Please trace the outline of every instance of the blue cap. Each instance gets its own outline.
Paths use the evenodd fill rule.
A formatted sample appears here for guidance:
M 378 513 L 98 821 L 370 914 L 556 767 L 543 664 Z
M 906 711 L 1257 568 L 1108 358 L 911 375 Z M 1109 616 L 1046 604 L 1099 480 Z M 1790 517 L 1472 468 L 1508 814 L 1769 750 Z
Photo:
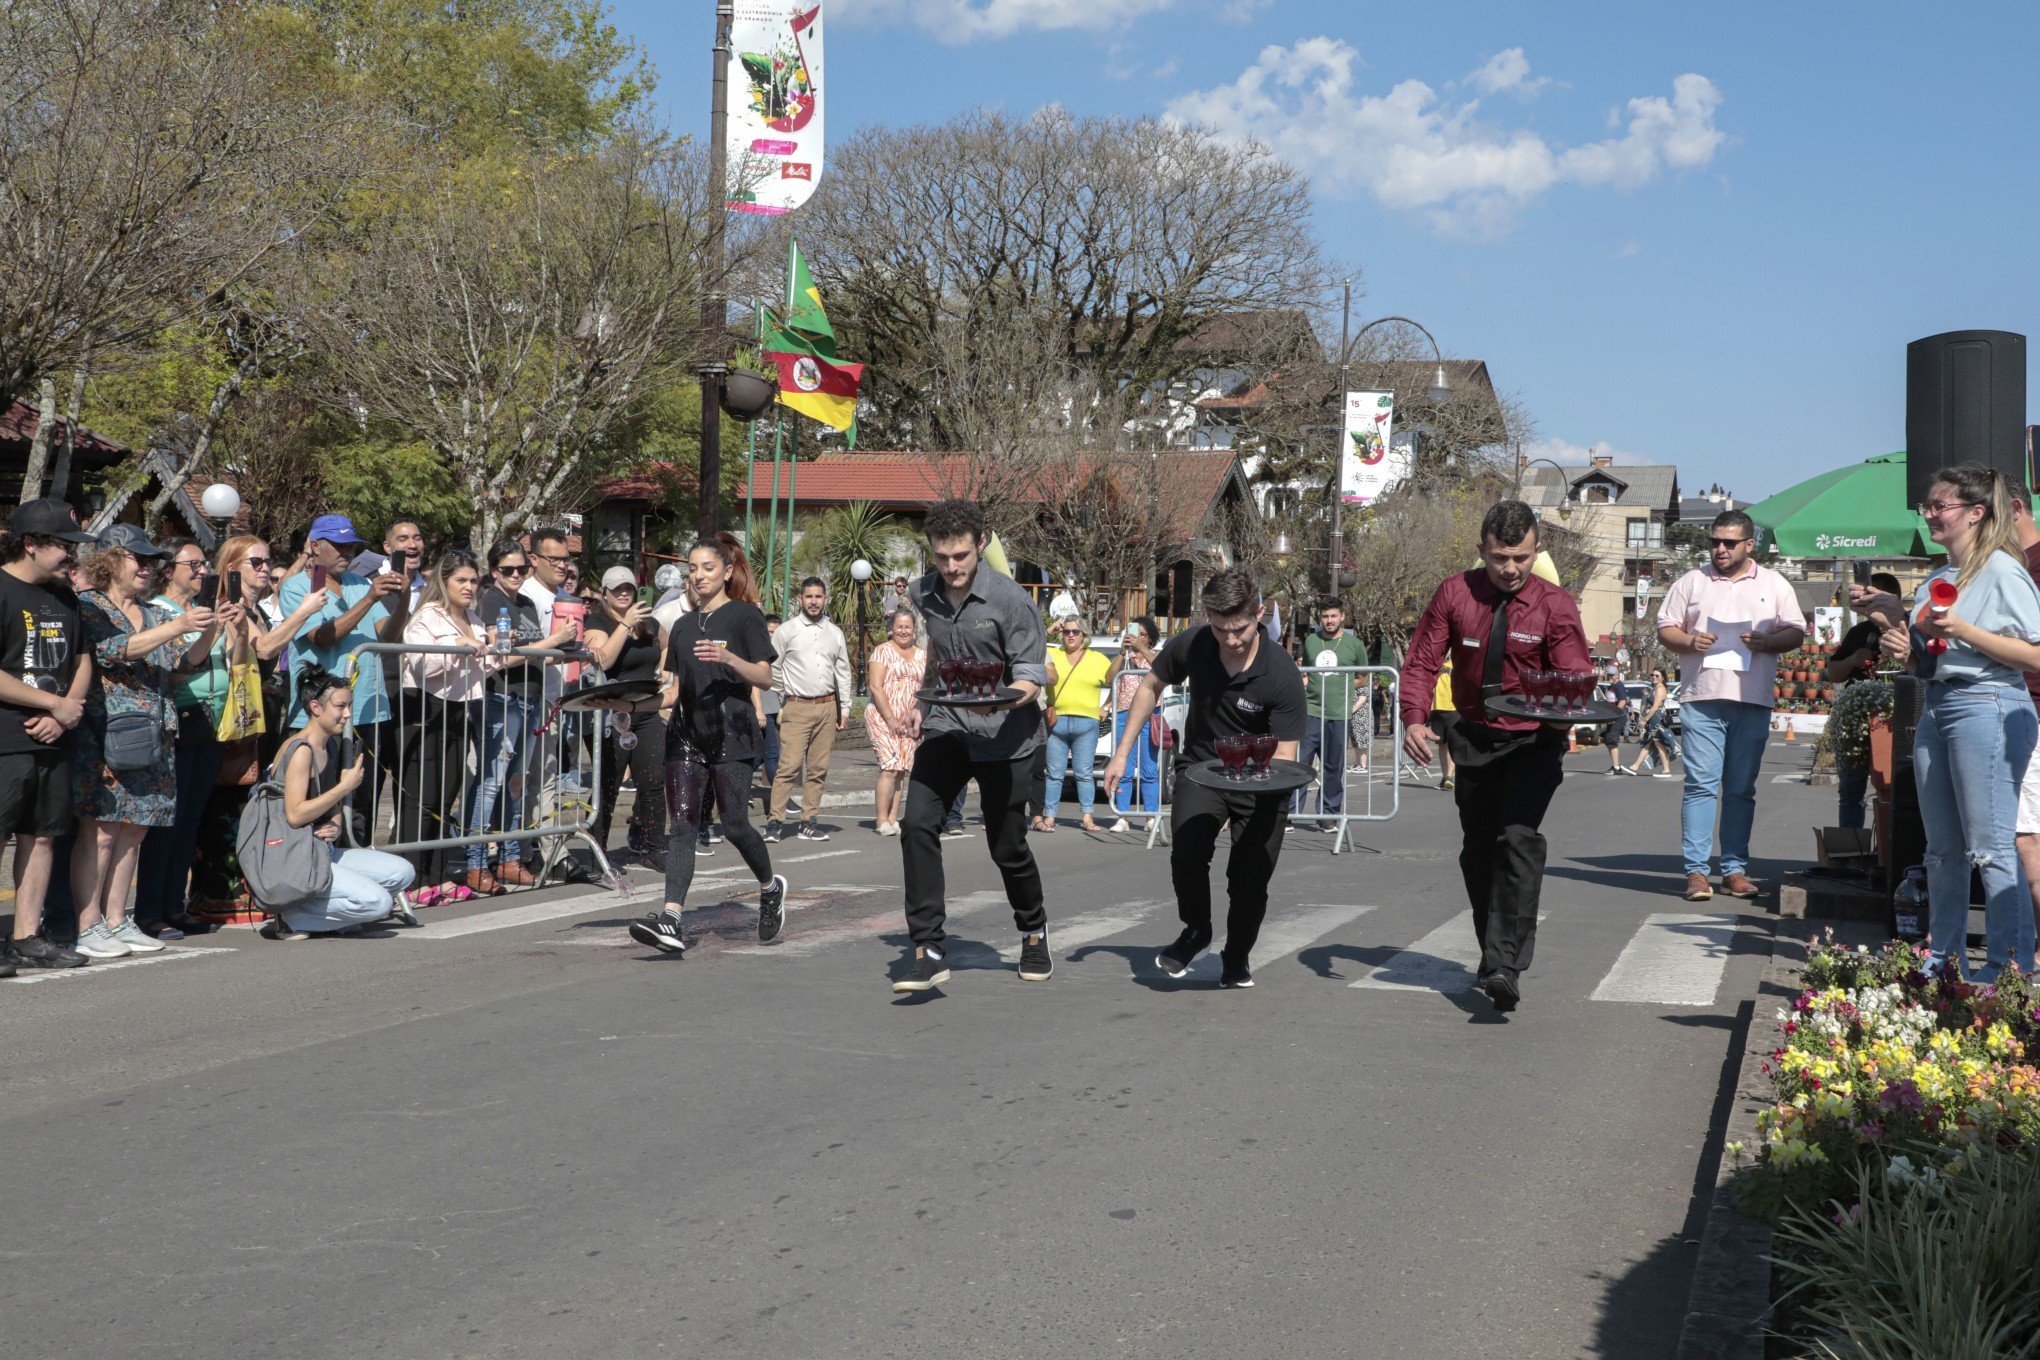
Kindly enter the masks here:
M 307 541 L 321 540 L 336 544 L 361 544 L 365 542 L 356 533 L 348 516 L 337 514 L 328 514 L 315 517 L 307 536 Z

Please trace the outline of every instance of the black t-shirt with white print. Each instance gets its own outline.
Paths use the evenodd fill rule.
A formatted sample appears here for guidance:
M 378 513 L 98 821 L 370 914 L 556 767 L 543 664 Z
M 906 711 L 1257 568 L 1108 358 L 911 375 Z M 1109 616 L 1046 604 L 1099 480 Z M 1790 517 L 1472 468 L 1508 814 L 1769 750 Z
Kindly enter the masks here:
M 63 584 L 34 585 L 0 569 L 0 670 L 46 693 L 68 693 L 75 672 L 81 631 L 76 596 Z M 40 714 L 40 710 L 0 702 L 0 754 L 46 751 L 52 748 L 31 738 L 25 730 L 27 720 Z M 68 733 L 57 744 L 68 744 Z
M 1303 679 L 1292 657 L 1264 636 L 1252 661 L 1235 676 L 1224 667 L 1219 642 L 1208 625 L 1200 625 L 1169 640 L 1155 660 L 1153 672 L 1164 684 L 1188 683 L 1189 700 L 1184 737 L 1184 759 L 1202 762 L 1218 758 L 1215 743 L 1219 737 L 1242 735 L 1272 735 L 1282 741 L 1300 741 L 1306 727 L 1306 697 Z

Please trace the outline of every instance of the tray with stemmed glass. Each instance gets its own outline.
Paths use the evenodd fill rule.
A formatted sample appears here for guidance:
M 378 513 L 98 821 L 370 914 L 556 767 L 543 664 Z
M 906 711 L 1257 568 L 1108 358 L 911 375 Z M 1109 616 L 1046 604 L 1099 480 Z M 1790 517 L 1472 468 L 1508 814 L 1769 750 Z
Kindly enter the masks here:
M 1593 672 L 1528 669 L 1518 672 L 1524 693 L 1502 695 L 1486 700 L 1487 714 L 1559 725 L 1603 724 L 1621 719 L 1623 711 L 1615 705 L 1595 700 L 1592 694 L 1598 679 Z
M 1296 761 L 1273 758 L 1279 741 L 1273 735 L 1249 735 L 1218 737 L 1214 743 L 1220 759 L 1195 764 L 1182 771 L 1182 776 L 1192 782 L 1218 791 L 1264 795 L 1288 794 L 1311 783 L 1316 775 L 1312 767 Z
M 1022 690 L 999 684 L 1006 669 L 1003 661 L 951 657 L 938 660 L 936 668 L 943 684 L 919 690 L 916 696 L 920 701 L 936 706 L 962 708 L 991 708 L 1010 703 L 1022 697 Z

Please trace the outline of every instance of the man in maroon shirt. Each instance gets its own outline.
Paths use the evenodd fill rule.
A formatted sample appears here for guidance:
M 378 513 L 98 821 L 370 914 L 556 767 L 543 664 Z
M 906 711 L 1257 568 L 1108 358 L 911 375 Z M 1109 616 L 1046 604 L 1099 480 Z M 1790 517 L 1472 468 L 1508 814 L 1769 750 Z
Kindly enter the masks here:
M 1460 860 L 1482 955 L 1477 983 L 1501 1012 L 1514 1011 L 1521 998 L 1521 974 L 1531 964 L 1546 846 L 1538 827 L 1563 776 L 1564 729 L 1525 719 L 1487 714 L 1488 698 L 1523 692 L 1520 676 L 1527 669 L 1592 670 L 1577 606 L 1568 593 L 1530 573 L 1539 549 L 1536 519 L 1528 504 L 1505 500 L 1490 508 L 1481 524 L 1481 567 L 1443 581 L 1417 624 L 1399 679 L 1405 751 L 1418 764 L 1428 764 L 1438 739 L 1429 724 L 1436 678 L 1447 654 L 1453 659 L 1452 697 L 1459 716 L 1448 737 L 1458 772 L 1455 797 L 1464 836 Z

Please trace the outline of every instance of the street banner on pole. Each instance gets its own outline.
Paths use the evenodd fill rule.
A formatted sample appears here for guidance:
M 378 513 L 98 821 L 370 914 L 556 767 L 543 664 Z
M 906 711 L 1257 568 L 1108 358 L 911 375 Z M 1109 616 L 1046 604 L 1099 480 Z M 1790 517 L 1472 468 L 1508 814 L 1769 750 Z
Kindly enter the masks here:
M 1635 618 L 1641 620 L 1645 618 L 1653 584 L 1652 577 L 1645 575 L 1637 579 L 1636 587 Z
M 733 94 L 727 120 L 727 206 L 730 210 L 761 214 L 781 214 L 800 207 L 810 197 L 823 168 L 823 36 L 821 0 L 735 0 L 731 38 L 729 80 Z
M 1395 394 L 1385 391 L 1348 391 L 1345 400 L 1344 433 L 1341 445 L 1339 482 L 1341 499 L 1348 504 L 1366 505 L 1381 497 L 1410 471 L 1410 451 L 1407 441 L 1400 447 L 1391 446 Z

